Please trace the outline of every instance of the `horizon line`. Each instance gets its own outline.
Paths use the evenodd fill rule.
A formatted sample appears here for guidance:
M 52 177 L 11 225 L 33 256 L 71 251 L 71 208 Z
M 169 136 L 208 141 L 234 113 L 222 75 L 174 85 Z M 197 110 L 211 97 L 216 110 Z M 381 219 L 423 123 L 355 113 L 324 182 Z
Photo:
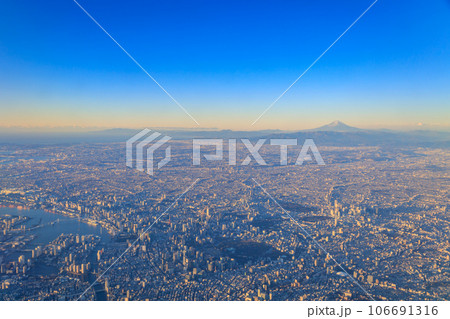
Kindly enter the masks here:
M 119 130 L 141 130 L 147 127 L 152 129 L 159 130 L 196 131 L 240 131 L 247 132 L 270 131 L 294 132 L 299 131 L 321 129 L 338 124 L 345 126 L 351 129 L 370 130 L 382 130 L 415 131 L 419 130 L 424 131 L 450 131 L 450 125 L 428 124 L 419 123 L 411 124 L 387 125 L 376 124 L 367 126 L 352 126 L 338 120 L 316 127 L 310 127 L 293 129 L 271 128 L 267 128 L 251 130 L 211 127 L 156 126 L 122 127 L 110 126 L 84 126 L 80 125 L 52 126 L 48 125 L 38 126 L 12 125 L 8 126 L 0 125 L 0 132 L 10 131 L 11 133 L 15 133 L 35 131 L 40 131 L 44 133 L 96 133 L 104 131 Z

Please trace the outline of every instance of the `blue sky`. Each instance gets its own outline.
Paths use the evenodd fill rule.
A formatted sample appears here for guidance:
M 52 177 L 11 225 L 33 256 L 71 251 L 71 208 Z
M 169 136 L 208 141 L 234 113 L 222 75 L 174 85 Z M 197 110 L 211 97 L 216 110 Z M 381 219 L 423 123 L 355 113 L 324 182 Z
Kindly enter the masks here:
M 364 127 L 412 127 L 418 123 L 435 128 L 450 126 L 450 2 L 446 0 L 380 0 L 254 127 L 250 124 L 374 1 L 195 1 L 123 1 L 79 0 L 80 4 L 154 77 L 197 119 L 201 126 L 247 130 L 265 128 L 300 129 L 315 127 L 337 119 L 352 125 Z M 195 123 L 174 104 L 86 15 L 72 0 L 54 1 L 1 1 L 0 6 L 0 106 L 2 114 L 0 126 L 60 126 L 127 127 L 161 126 L 196 127 Z

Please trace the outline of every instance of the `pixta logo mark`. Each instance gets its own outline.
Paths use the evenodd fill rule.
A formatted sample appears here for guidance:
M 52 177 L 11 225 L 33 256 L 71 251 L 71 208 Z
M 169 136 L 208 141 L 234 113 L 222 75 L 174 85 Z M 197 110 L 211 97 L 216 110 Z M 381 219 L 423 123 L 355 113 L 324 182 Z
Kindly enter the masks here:
M 162 135 L 161 133 L 155 131 L 153 132 L 149 129 L 145 129 L 135 135 L 126 142 L 126 167 L 135 168 L 139 171 L 144 172 L 146 167 L 146 173 L 150 175 L 154 175 L 154 152 L 161 147 L 171 139 L 171 137 Z M 155 165 L 159 169 L 166 165 L 171 159 L 171 147 L 167 146 L 165 150 L 165 157 Z M 161 138 L 157 140 L 160 136 Z
M 192 150 L 192 158 L 194 167 L 200 165 L 203 157 L 206 161 L 220 161 L 224 159 L 224 145 L 227 145 L 228 155 L 228 166 L 238 165 L 247 166 L 253 161 L 258 165 L 267 165 L 266 161 L 260 153 L 261 147 L 266 143 L 267 139 L 260 139 L 253 142 L 248 139 L 240 139 L 246 153 L 246 157 L 241 161 L 237 161 L 237 151 L 238 139 L 229 139 L 226 144 L 224 139 L 193 139 Z M 172 138 L 161 134 L 148 129 L 144 129 L 126 142 L 126 166 L 145 172 L 150 175 L 154 174 L 155 166 L 159 169 L 166 165 L 171 159 L 171 147 L 166 145 L 165 152 L 165 157 L 156 163 L 154 153 Z M 324 161 L 316 145 L 312 139 L 306 139 L 302 145 L 295 162 L 295 165 L 301 165 L 306 161 L 314 161 L 319 165 L 325 165 Z M 298 146 L 298 139 L 270 139 L 270 145 L 279 147 L 280 156 L 279 161 L 280 165 L 288 165 L 288 146 Z M 208 153 L 204 154 L 206 148 Z

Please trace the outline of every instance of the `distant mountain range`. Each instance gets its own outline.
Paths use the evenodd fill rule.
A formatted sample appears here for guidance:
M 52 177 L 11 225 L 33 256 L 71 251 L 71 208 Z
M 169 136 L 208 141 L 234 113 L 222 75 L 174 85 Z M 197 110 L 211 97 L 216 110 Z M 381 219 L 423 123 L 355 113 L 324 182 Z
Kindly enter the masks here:
M 328 146 L 389 146 L 393 147 L 410 146 L 450 148 L 450 132 L 443 132 L 419 130 L 404 132 L 388 130 L 372 130 L 356 128 L 339 121 L 335 121 L 326 125 L 313 129 L 297 131 L 267 130 L 253 131 L 215 130 L 207 129 L 194 130 L 190 129 L 160 128 L 154 130 L 170 136 L 175 139 L 210 138 L 238 139 L 243 138 L 253 139 L 264 138 L 297 138 L 301 142 L 306 139 L 313 139 L 317 145 Z M 97 131 L 73 133 L 74 132 L 56 133 L 42 133 L 19 132 L 10 133 L 0 130 L 0 143 L 36 144 L 73 143 L 95 143 L 124 142 L 141 130 L 119 128 Z
M 338 121 L 334 121 L 334 122 L 328 124 L 314 129 L 306 130 L 304 131 L 322 132 L 320 131 L 335 132 L 359 132 L 364 130 L 354 127 L 352 127 L 342 122 Z
M 331 123 L 314 129 L 300 131 L 292 133 L 284 133 L 267 136 L 267 138 L 296 138 L 300 140 L 309 139 L 313 139 L 317 145 L 332 146 L 390 146 L 394 147 L 405 146 L 438 147 L 450 148 L 450 133 L 446 132 L 442 132 L 419 130 L 405 132 L 386 130 L 370 130 L 353 127 L 339 121 L 335 121 Z
M 176 139 L 208 138 L 253 138 L 268 135 L 286 133 L 291 131 L 273 130 L 247 131 L 219 130 L 194 130 L 172 129 L 168 129 L 161 128 L 153 130 L 166 134 Z M 101 131 L 91 132 L 93 134 L 107 136 L 126 136 L 130 137 L 139 132 L 141 130 L 131 129 L 109 129 Z

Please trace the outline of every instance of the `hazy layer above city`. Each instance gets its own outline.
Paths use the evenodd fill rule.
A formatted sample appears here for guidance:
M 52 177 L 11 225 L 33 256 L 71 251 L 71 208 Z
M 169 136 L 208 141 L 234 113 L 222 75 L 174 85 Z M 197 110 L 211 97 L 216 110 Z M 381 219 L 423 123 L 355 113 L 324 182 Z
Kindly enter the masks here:
M 362 129 L 350 126 L 339 121 L 335 121 L 326 125 L 313 129 L 295 131 L 277 130 L 237 131 L 230 130 L 200 129 L 156 128 L 152 130 L 164 133 L 176 139 L 211 138 L 248 138 L 252 139 L 261 138 L 294 138 L 303 139 L 312 138 L 321 145 L 330 146 L 375 146 L 379 145 L 402 146 L 426 146 L 449 147 L 450 132 L 420 129 L 404 131 L 381 129 L 376 130 Z M 34 128 L 2 128 L 0 132 L 0 143 L 38 144 L 67 143 L 80 143 L 123 142 L 141 130 L 139 129 L 109 129 L 105 130 L 99 129 L 94 130 L 66 129 L 41 130 Z

